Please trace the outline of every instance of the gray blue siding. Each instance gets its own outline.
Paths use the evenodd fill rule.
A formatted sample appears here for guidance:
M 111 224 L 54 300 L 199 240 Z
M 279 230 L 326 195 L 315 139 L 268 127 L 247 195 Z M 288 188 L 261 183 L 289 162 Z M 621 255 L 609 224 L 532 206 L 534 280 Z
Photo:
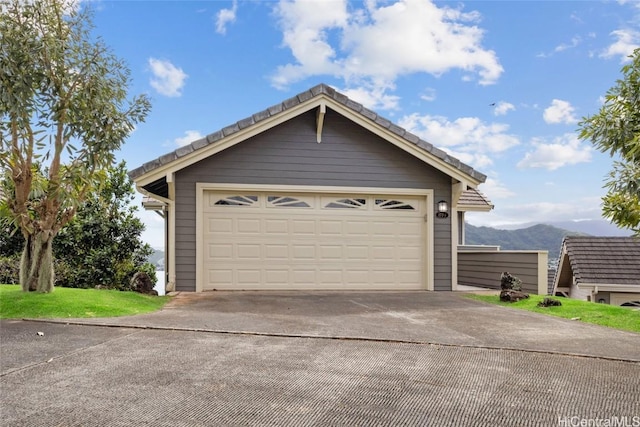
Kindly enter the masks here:
M 175 177 L 176 207 L 176 290 L 195 291 L 195 255 L 196 183 L 219 183 L 401 188 L 433 189 L 435 201 L 443 199 L 450 203 L 451 193 L 451 178 L 328 108 L 325 118 L 321 144 L 316 142 L 316 126 L 315 111 L 308 112 L 177 172 Z M 435 290 L 451 290 L 451 220 L 434 218 L 434 280 Z

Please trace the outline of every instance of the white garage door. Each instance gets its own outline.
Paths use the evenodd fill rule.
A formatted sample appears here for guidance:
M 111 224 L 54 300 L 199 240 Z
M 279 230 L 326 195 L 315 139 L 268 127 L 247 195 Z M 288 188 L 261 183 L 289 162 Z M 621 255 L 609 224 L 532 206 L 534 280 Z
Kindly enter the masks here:
M 621 305 L 627 303 L 631 303 L 635 302 L 640 301 L 640 293 L 624 293 L 612 292 L 610 295 L 610 305 Z
M 345 194 L 290 194 L 262 192 L 233 192 L 205 191 L 203 203 L 203 289 L 423 289 L 425 281 L 425 197 Z

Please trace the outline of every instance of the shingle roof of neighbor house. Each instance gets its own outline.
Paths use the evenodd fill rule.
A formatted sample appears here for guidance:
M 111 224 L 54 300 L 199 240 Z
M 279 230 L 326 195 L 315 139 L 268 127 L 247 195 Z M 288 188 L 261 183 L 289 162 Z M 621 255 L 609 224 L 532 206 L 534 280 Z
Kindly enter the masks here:
M 472 188 L 467 188 L 467 190 L 463 191 L 458 201 L 458 206 L 475 207 L 485 207 L 489 209 L 493 209 L 493 205 L 489 199 L 481 192 L 476 189 Z
M 631 285 L 640 285 L 640 238 L 630 237 L 601 237 L 567 236 L 563 242 L 563 254 L 567 254 L 571 268 L 577 284 L 581 283 Z
M 174 151 L 149 162 L 129 172 L 129 176 L 134 179 L 187 155 L 217 142 L 239 131 L 294 107 L 315 97 L 323 95 L 344 106 L 410 142 L 455 168 L 481 182 L 486 181 L 486 176 L 420 138 L 365 107 L 361 104 L 354 101 L 325 84 L 320 84 L 308 90 L 253 115 L 221 129 Z

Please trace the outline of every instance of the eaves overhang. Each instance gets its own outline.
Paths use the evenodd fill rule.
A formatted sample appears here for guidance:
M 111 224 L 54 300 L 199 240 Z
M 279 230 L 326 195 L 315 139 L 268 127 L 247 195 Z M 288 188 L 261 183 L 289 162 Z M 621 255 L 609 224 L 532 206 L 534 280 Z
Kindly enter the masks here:
M 486 180 L 486 176 L 452 156 L 372 111 L 357 103 L 325 84 L 320 84 L 291 98 L 217 131 L 176 150 L 159 157 L 129 172 L 129 176 L 133 179 L 137 186 L 144 188 L 151 193 L 157 192 L 167 193 L 166 177 L 188 166 L 224 150 L 315 108 L 324 109 L 328 107 L 435 168 L 470 187 L 475 187 Z

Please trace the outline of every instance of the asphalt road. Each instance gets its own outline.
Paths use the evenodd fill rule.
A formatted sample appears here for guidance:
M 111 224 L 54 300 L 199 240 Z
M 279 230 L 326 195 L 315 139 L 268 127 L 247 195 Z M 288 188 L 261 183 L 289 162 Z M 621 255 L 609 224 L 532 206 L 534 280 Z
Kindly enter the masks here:
M 533 341 L 524 339 L 522 348 L 494 345 L 507 342 L 501 321 L 522 322 L 519 311 L 499 308 L 495 319 L 501 319 L 493 332 L 479 317 L 487 317 L 487 306 L 449 294 L 364 293 L 347 295 L 321 294 L 221 294 L 177 300 L 164 310 L 129 328 L 122 324 L 139 322 L 143 316 L 117 319 L 120 325 L 104 326 L 0 320 L 0 423 L 4 426 L 190 426 L 248 425 L 441 426 L 574 426 L 608 422 L 612 425 L 640 426 L 640 363 L 631 356 L 640 335 L 553 319 L 552 326 L 566 326 L 566 341 L 582 343 L 580 354 L 570 352 L 576 344 L 561 348 L 554 332 L 544 339 L 547 317 L 527 313 L 526 334 L 511 334 L 511 338 L 541 334 L 541 349 L 530 348 Z M 448 325 L 453 338 L 433 329 L 448 319 L 446 307 L 468 325 L 467 343 L 457 326 Z M 629 349 L 602 356 L 603 335 L 613 341 L 626 338 Z M 395 330 L 397 339 L 386 339 L 389 332 Z M 162 324 L 172 316 L 174 324 Z M 351 335 L 348 321 L 354 321 Z

